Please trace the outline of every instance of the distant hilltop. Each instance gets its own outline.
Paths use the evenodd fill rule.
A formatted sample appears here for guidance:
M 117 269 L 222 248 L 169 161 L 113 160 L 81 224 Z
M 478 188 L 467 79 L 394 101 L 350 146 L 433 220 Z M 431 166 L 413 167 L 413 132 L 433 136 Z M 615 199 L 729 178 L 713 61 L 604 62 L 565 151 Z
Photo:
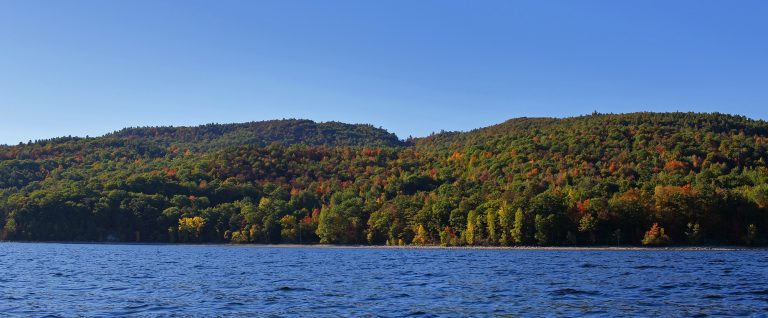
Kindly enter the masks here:
M 291 119 L 284 119 L 233 124 L 211 124 L 193 127 L 147 127 L 127 128 L 108 135 L 105 137 L 134 138 L 150 140 L 167 145 L 174 144 L 186 144 L 202 149 L 222 147 L 237 145 L 268 145 L 272 143 L 279 143 L 288 145 L 295 144 L 318 146 L 360 146 L 383 147 L 402 146 L 403 142 L 399 140 L 397 136 L 382 129 L 366 124 L 349 124 L 337 122 L 327 122 L 317 123 L 311 120 Z
M 657 113 L 595 114 L 566 118 L 518 118 L 466 132 L 444 132 L 406 140 L 373 125 L 291 119 L 188 127 L 133 127 L 95 138 L 63 137 L 10 146 L 0 146 L 0 225 L 2 238 L 14 240 L 62 240 L 184 242 L 324 243 L 450 245 L 568 245 L 763 244 L 768 232 L 768 122 L 719 113 Z

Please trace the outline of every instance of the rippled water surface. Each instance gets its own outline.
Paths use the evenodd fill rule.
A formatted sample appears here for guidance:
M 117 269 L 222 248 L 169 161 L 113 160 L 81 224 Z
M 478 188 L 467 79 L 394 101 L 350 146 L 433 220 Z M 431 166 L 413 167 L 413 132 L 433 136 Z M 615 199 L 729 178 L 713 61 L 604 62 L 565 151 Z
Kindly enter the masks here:
M 492 316 L 696 316 L 723 315 L 768 317 L 768 251 L 674 251 L 454 250 L 317 248 L 284 248 L 240 246 L 58 244 L 0 243 L 0 313 L 13 316 L 301 316 L 311 317 Z

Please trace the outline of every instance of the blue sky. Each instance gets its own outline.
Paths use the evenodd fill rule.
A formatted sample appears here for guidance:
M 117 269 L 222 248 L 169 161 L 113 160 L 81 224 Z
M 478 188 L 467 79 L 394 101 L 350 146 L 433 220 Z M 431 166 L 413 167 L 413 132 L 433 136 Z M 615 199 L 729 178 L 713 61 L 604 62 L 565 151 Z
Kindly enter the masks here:
M 422 136 L 438 130 L 467 130 L 522 116 L 561 117 L 598 112 L 677 111 L 727 112 L 768 120 L 768 1 L 322 1 L 176 1 L 154 0 L 122 1 L 74 1 L 2 0 L 0 4 L 0 144 L 67 135 L 99 135 L 128 126 L 222 123 L 283 118 L 302 118 L 373 124 L 397 133 L 399 137 Z

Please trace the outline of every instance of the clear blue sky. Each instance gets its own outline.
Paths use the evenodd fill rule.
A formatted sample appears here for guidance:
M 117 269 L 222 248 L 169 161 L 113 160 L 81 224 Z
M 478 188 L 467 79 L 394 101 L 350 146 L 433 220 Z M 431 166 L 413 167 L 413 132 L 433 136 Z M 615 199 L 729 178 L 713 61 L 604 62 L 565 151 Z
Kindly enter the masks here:
M 163 1 L 74 1 L 0 0 L 0 144 L 66 135 L 99 135 L 127 126 L 162 125 L 189 125 L 285 118 L 300 118 L 374 124 L 396 133 L 401 137 L 426 135 L 439 130 L 467 130 L 522 116 L 570 116 L 593 112 L 680 111 L 728 112 L 766 120 L 768 113 L 768 1 L 410 1 L 230 1 Z

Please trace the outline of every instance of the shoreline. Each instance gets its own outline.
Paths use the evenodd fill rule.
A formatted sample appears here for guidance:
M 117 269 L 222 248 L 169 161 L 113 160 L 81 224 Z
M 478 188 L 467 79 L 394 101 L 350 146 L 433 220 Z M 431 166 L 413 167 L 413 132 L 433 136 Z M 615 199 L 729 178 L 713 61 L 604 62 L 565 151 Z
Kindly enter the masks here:
M 174 243 L 152 242 L 106 242 L 84 241 L 0 241 L 0 245 L 9 243 L 30 244 L 97 245 L 152 245 L 183 246 L 215 246 L 249 248 L 276 248 L 305 249 L 375 249 L 408 250 L 511 250 L 570 251 L 768 251 L 768 247 L 764 246 L 753 247 L 743 246 L 677 246 L 655 247 L 633 246 L 468 246 L 412 245 L 402 246 L 368 245 L 322 244 L 256 244 L 204 243 Z
M 713 246 L 686 246 L 652 247 L 628 246 L 624 247 L 606 246 L 498 246 L 442 246 L 436 245 L 414 246 L 395 246 L 373 245 L 344 245 L 322 244 L 309 245 L 291 244 L 232 244 L 231 246 L 238 246 L 256 248 L 307 248 L 330 249 L 361 249 L 424 250 L 513 250 L 570 251 L 739 251 L 768 250 L 766 247 Z

